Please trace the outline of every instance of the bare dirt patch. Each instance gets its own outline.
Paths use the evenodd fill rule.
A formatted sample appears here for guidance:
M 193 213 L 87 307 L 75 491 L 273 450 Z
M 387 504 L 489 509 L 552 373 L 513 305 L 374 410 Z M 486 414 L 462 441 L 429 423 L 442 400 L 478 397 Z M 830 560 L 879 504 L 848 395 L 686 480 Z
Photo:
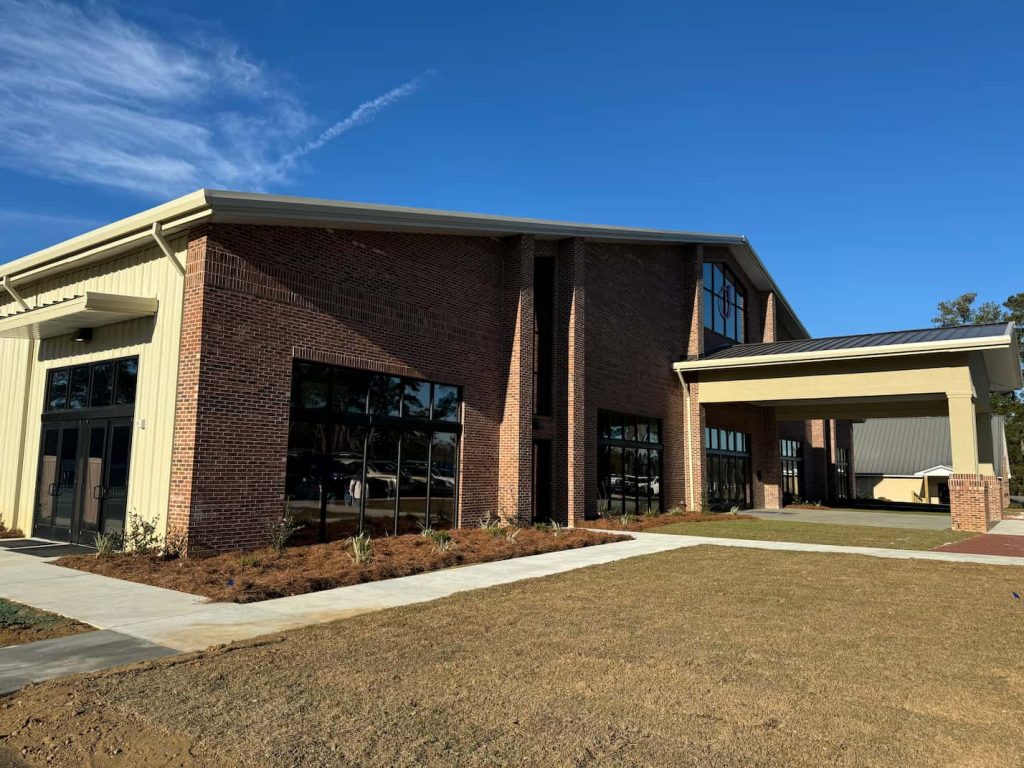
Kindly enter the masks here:
M 1024 582 L 1022 568 L 878 559 L 858 556 L 695 547 L 453 596 L 442 600 L 375 613 L 199 654 L 31 687 L 0 705 L 0 742 L 34 766 L 432 766 L 629 766 L 807 768 L 822 766 L 1010 766 L 1024 763 L 1019 714 L 1024 700 L 1024 674 L 1014 651 L 1024 640 L 1022 614 L 1010 591 Z M 124 759 L 107 757 L 116 748 Z
M 84 632 L 93 631 L 93 627 L 75 620 L 0 598 L 0 647 L 15 645 L 78 634 Z
M 756 520 L 757 518 L 750 515 L 726 513 L 697 513 L 675 514 L 670 512 L 657 515 L 629 515 L 624 517 L 609 516 L 586 522 L 588 528 L 619 531 L 642 531 L 677 523 L 725 522 L 743 520 Z M 693 535 L 702 535 L 697 532 Z
M 209 597 L 214 600 L 245 603 L 404 576 L 456 566 L 502 560 L 543 553 L 610 543 L 626 538 L 576 529 L 553 532 L 527 528 L 518 530 L 459 529 L 451 531 L 451 546 L 444 551 L 430 538 L 416 534 L 373 540 L 373 552 L 369 563 L 354 563 L 349 544 L 344 541 L 289 548 L 279 555 L 270 549 L 168 560 L 153 556 L 122 554 L 99 556 L 89 555 L 65 557 L 56 561 L 57 565 Z

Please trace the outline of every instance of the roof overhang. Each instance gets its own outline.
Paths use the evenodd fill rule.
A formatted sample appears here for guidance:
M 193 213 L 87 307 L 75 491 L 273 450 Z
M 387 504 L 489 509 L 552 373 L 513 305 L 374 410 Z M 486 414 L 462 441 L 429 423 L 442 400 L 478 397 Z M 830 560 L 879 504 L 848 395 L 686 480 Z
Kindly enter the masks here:
M 908 358 L 926 355 L 965 353 L 979 358 L 983 363 L 991 393 L 1017 390 L 1023 386 L 1020 362 L 1020 347 L 1013 323 L 1007 323 L 1000 333 L 988 336 L 837 349 L 820 349 L 804 351 L 679 361 L 673 365 L 678 374 L 737 370 L 769 369 L 788 365 L 796 376 L 805 368 L 828 363 Z
M 203 189 L 4 265 L 0 265 L 0 277 L 18 284 L 105 259 L 139 247 L 150 241 L 153 224 L 160 223 L 164 234 L 170 238 L 202 222 L 449 234 L 498 237 L 529 233 L 544 240 L 579 237 L 598 242 L 715 245 L 728 248 L 758 290 L 775 292 L 779 321 L 793 338 L 806 338 L 810 336 L 746 237 L 681 231 L 597 225 L 306 198 Z
M 913 476 L 922 478 L 927 477 L 947 477 L 953 474 L 953 469 L 951 466 L 943 465 L 937 465 L 937 466 L 916 472 Z
M 81 329 L 99 327 L 141 318 L 154 316 L 157 312 L 159 301 L 155 298 L 117 295 L 87 291 L 83 294 L 38 307 L 17 312 L 0 318 L 0 338 L 33 339 L 43 339 L 72 334 Z

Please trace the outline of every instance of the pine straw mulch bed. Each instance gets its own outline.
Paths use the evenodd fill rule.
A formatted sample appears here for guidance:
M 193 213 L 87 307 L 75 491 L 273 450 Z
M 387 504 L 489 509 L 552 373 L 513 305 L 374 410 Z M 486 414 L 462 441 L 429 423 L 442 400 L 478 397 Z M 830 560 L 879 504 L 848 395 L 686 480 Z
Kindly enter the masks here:
M 167 560 L 156 556 L 125 554 L 68 556 L 55 561 L 57 565 L 208 597 L 213 600 L 246 603 L 410 575 L 457 566 L 510 559 L 524 556 L 604 544 L 629 539 L 580 529 L 552 532 L 523 528 L 509 541 L 504 530 L 464 529 L 451 531 L 452 546 L 444 552 L 429 538 L 416 534 L 374 539 L 372 557 L 368 563 L 357 565 L 350 555 L 351 547 L 344 541 L 288 548 L 280 555 L 268 548 L 241 553 L 235 552 L 205 557 L 189 557 Z
M 641 531 L 677 523 L 718 522 L 740 520 L 754 520 L 759 519 L 751 515 L 727 513 L 673 513 L 669 512 L 656 515 L 628 516 L 628 522 L 623 524 L 621 516 L 604 517 L 585 523 L 588 528 L 617 531 Z
M 24 538 L 23 532 L 19 529 L 8 529 L 0 522 L 0 539 L 20 538 Z

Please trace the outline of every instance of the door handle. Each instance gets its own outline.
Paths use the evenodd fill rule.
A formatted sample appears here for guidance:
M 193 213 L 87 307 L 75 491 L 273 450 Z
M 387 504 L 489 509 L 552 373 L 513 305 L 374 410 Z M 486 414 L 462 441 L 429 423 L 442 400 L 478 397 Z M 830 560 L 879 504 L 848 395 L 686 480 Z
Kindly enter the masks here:
M 92 499 L 99 500 L 105 498 L 105 490 L 102 485 L 94 486 L 92 493 Z
M 48 495 L 54 497 L 60 495 L 60 486 L 54 483 L 50 483 L 48 487 Z

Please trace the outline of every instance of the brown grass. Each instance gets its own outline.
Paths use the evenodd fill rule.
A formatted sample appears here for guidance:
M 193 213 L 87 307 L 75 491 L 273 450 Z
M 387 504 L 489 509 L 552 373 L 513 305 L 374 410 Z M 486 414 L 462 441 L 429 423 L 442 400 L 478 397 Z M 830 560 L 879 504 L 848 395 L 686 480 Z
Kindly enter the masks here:
M 640 766 L 801 768 L 823 766 L 1011 766 L 1024 762 L 1021 716 L 1024 676 L 1017 650 L 1024 639 L 1024 614 L 1009 592 L 1024 585 L 1024 570 L 1017 568 L 697 546 L 344 620 L 202 654 L 31 687 L 0 707 L 0 744 L 32 765 L 215 766 Z
M 623 538 L 581 530 L 562 530 L 558 534 L 527 528 L 520 530 L 511 542 L 506 536 L 506 530 L 459 529 L 451 532 L 453 543 L 449 550 L 441 552 L 431 539 L 415 534 L 375 539 L 372 560 L 358 566 L 350 556 L 351 548 L 345 541 L 289 548 L 280 556 L 269 549 L 204 557 L 195 557 L 167 560 L 152 556 L 121 554 L 103 556 L 85 555 L 65 557 L 56 561 L 57 565 L 208 597 L 214 600 L 245 603 L 409 575 L 452 567 L 609 543 Z
M 725 522 L 741 520 L 754 520 L 759 519 L 751 515 L 724 513 L 713 514 L 703 513 L 686 513 L 682 514 L 665 513 L 656 515 L 629 516 L 629 520 L 624 526 L 621 517 L 609 516 L 586 522 L 586 527 L 605 530 L 628 531 L 642 531 L 677 523 Z M 696 532 L 692 535 L 703 535 Z

